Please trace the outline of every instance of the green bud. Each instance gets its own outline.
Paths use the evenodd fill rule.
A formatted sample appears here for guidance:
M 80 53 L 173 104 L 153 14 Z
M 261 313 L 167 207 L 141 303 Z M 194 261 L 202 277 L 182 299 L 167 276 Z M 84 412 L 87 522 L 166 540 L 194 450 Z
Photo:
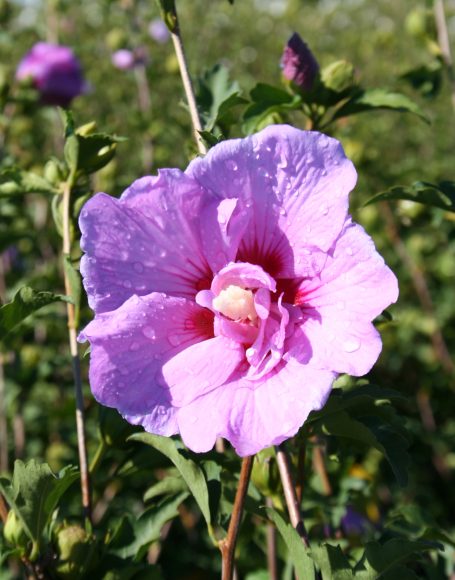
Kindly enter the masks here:
M 16 547 L 26 548 L 29 542 L 29 539 L 25 531 L 22 523 L 20 519 L 16 514 L 14 510 L 10 510 L 3 530 L 3 534 L 8 543 Z
M 341 60 L 332 63 L 324 68 L 321 72 L 321 79 L 325 87 L 338 93 L 342 92 L 351 87 L 354 83 L 354 68 L 352 64 L 345 60 Z
M 93 535 L 89 534 L 80 525 L 73 525 L 63 524 L 57 532 L 57 549 L 58 561 L 56 565 L 56 569 L 59 578 L 71 580 L 75 580 L 80 578 L 91 569 L 95 567 L 98 562 L 97 540 Z

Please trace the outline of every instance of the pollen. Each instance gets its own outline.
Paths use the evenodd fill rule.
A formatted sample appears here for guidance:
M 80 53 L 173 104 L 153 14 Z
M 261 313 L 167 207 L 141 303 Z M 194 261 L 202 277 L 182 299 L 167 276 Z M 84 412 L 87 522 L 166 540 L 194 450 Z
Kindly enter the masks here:
M 235 321 L 246 320 L 253 322 L 257 320 L 257 315 L 254 304 L 254 296 L 252 291 L 235 285 L 230 285 L 222 290 L 218 296 L 214 299 L 212 304 L 213 308 L 228 318 Z

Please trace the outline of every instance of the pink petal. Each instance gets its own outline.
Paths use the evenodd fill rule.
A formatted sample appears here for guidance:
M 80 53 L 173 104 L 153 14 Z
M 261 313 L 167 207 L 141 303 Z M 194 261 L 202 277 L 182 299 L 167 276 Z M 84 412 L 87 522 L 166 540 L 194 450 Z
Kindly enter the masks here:
M 169 388 L 173 405 L 180 407 L 187 405 L 197 398 L 204 395 L 228 381 L 230 377 L 245 358 L 245 350 L 242 345 L 228 338 L 219 336 L 193 345 L 179 353 L 168 361 L 163 367 L 163 376 Z
M 261 381 L 251 382 L 245 379 L 239 379 L 223 386 L 194 401 L 187 406 L 178 410 L 177 419 L 180 432 L 185 443 L 189 448 L 197 452 L 205 452 L 212 448 L 218 436 L 224 437 L 230 441 L 239 455 L 243 456 L 255 454 L 262 449 L 280 443 L 296 433 L 312 410 L 317 410 L 324 406 L 336 374 L 293 362 L 281 365 Z
M 173 419 L 171 394 L 163 374 L 163 365 L 181 351 L 213 336 L 213 316 L 210 312 L 183 298 L 168 297 L 163 294 L 154 293 L 143 297 L 133 296 L 115 311 L 99 314 L 85 329 L 79 338 L 89 340 L 91 345 L 90 384 L 95 398 L 102 404 L 115 408 L 134 422 L 139 423 L 142 416 L 152 432 L 162 433 L 166 423 L 165 418 Z M 152 427 L 156 422 L 156 431 Z
M 328 260 L 318 279 L 304 281 L 298 294 L 297 301 L 303 308 L 303 314 L 308 318 L 301 327 L 310 342 L 313 353 L 311 364 L 323 368 L 330 368 L 339 373 L 345 372 L 359 377 L 368 372 L 376 361 L 381 351 L 381 341 L 378 333 L 370 322 L 398 298 L 398 287 L 396 278 L 375 249 L 373 242 L 360 226 L 348 221 L 345 229 L 336 244 L 333 254 Z
M 213 272 L 217 272 L 230 262 L 235 261 L 240 241 L 250 220 L 251 210 L 245 207 L 242 208 L 237 199 L 233 198 L 220 200 L 216 198 L 208 201 L 203 209 L 201 213 L 201 235 L 204 254 Z
M 202 287 L 210 285 L 212 275 L 202 252 L 197 219 L 202 192 L 194 182 L 177 170 L 163 170 L 158 177 L 146 177 L 135 182 L 119 200 L 104 194 L 98 194 L 86 203 L 81 213 L 80 224 L 82 235 L 81 246 L 85 253 L 81 262 L 81 270 L 90 305 L 97 313 L 115 309 L 134 294 L 145 295 L 153 291 L 163 291 L 170 295 L 192 297 Z
M 253 217 L 246 230 L 236 259 L 260 265 L 275 278 L 285 278 L 316 275 L 324 265 L 326 251 L 333 245 L 345 222 L 348 206 L 348 195 L 356 181 L 356 172 L 351 162 L 346 158 L 339 142 L 319 133 L 301 131 L 286 125 L 275 125 L 245 139 L 222 142 L 211 150 L 203 159 L 195 159 L 185 172 L 193 177 L 205 188 L 220 198 L 238 198 L 245 208 L 252 207 Z

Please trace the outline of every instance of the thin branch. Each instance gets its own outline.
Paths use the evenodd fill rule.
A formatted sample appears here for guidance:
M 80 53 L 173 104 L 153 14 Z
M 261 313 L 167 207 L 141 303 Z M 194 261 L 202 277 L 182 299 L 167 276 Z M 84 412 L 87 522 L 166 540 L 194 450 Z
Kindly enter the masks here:
M 315 471 L 318 475 L 321 481 L 323 491 L 324 495 L 328 496 L 332 495 L 332 487 L 330 483 L 325 465 L 325 460 L 323 452 L 320 444 L 316 438 L 315 440 L 315 445 L 313 449 L 313 466 Z
M 199 133 L 199 132 L 203 130 L 197 107 L 195 96 L 185 54 L 176 10 L 174 10 L 175 25 L 171 35 L 176 55 L 187 100 L 193 128 L 194 137 L 200 154 L 203 155 L 207 153 L 207 149 L 204 144 Z
M 8 515 L 8 507 L 4 498 L 2 494 L 0 492 L 0 519 L 2 520 L 3 524 L 6 524 L 7 519 Z
M 283 444 L 275 447 L 278 467 L 283 488 L 289 516 L 291 523 L 301 538 L 305 546 L 309 548 L 309 542 L 308 537 L 300 511 L 294 484 L 292 477 L 289 456 Z
M 76 407 L 76 420 L 78 447 L 81 478 L 82 504 L 85 517 L 91 521 L 91 493 L 89 475 L 85 434 L 84 408 L 80 362 L 78 349 L 75 313 L 75 305 L 67 302 L 67 311 L 70 352 L 72 361 L 75 391 Z M 65 184 L 63 194 L 62 208 L 63 236 L 63 260 L 69 259 L 71 251 L 70 222 L 70 209 L 71 183 L 69 179 Z M 63 267 L 66 294 L 71 296 L 71 287 L 66 268 Z
M 446 66 L 450 84 L 451 84 L 451 99 L 453 108 L 455 112 L 455 73 L 453 65 L 453 61 L 451 51 L 450 42 L 443 0 L 434 0 L 434 14 L 439 46 L 440 48 L 442 57 Z
M 0 473 L 8 471 L 8 427 L 6 409 L 6 399 L 3 364 L 3 356 L 0 352 Z
M 250 479 L 253 463 L 254 455 L 243 458 L 240 474 L 239 483 L 236 494 L 231 518 L 226 538 L 219 542 L 219 547 L 221 551 L 222 559 L 222 580 L 232 580 L 234 573 L 234 555 L 246 496 Z

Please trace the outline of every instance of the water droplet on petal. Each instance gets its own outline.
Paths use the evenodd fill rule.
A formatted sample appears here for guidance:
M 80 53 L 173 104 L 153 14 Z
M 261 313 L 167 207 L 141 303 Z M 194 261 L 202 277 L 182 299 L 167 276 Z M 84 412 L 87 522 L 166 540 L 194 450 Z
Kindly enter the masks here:
M 345 352 L 350 353 L 357 351 L 360 347 L 361 346 L 360 341 L 354 338 L 351 338 L 343 343 L 343 347 L 345 351 Z
M 130 280 L 126 280 L 123 282 L 123 286 L 128 289 L 132 287 L 132 284 Z
M 320 209 L 323 216 L 327 215 L 329 213 L 329 209 L 326 205 L 322 205 Z
M 172 334 L 168 336 L 168 340 L 171 345 L 174 346 L 178 346 L 180 345 L 182 341 L 180 336 L 175 334 Z
M 193 424 L 197 423 L 198 419 L 196 416 L 193 416 L 189 419 L 192 424 Z
M 353 251 L 351 247 L 347 247 L 346 249 L 346 253 L 351 256 L 353 255 Z
M 133 269 L 138 273 L 142 273 L 144 270 L 144 265 L 140 262 L 135 262 L 133 265 Z
M 284 216 L 286 215 L 286 211 L 285 208 L 280 208 L 279 212 L 280 214 L 280 215 Z
M 226 164 L 229 169 L 233 171 L 237 171 L 238 169 L 237 163 L 236 162 L 232 160 L 228 160 Z
M 155 330 L 153 327 L 144 327 L 142 331 L 145 337 L 148 338 L 153 341 L 154 340 L 156 339 L 156 335 Z
M 135 342 L 131 343 L 130 347 L 130 351 L 136 351 L 138 350 L 140 346 L 138 342 Z

